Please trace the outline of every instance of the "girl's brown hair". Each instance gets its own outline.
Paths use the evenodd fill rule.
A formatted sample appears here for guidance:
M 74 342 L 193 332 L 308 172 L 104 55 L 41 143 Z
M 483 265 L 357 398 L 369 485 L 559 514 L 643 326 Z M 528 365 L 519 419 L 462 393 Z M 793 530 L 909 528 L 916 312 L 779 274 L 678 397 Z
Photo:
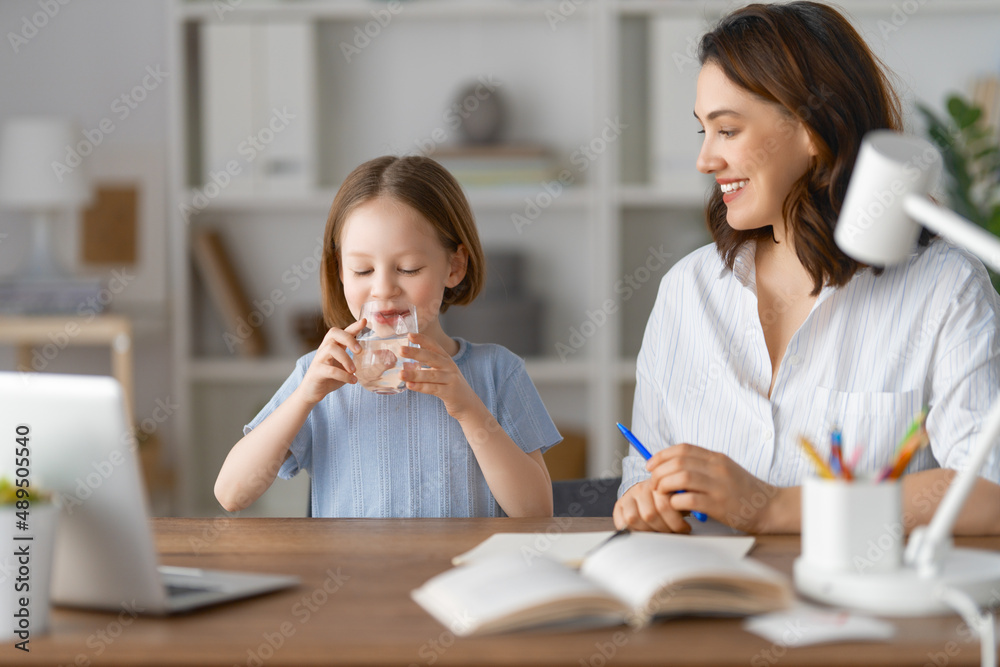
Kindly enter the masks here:
M 753 4 L 729 14 L 701 40 L 699 54 L 701 64 L 716 64 L 732 82 L 762 99 L 780 106 L 789 117 L 801 122 L 808 133 L 817 152 L 805 174 L 793 186 L 783 205 L 783 217 L 794 241 L 797 256 L 814 281 L 814 296 L 825 285 L 844 286 L 863 265 L 846 256 L 834 243 L 834 230 L 863 136 L 874 129 L 903 130 L 901 106 L 882 65 L 852 25 L 836 9 L 814 2 L 801 1 L 784 4 Z M 739 248 L 747 241 L 773 238 L 772 227 L 740 232 L 729 226 L 721 191 L 714 187 L 706 209 L 707 224 L 724 261 L 731 269 Z M 928 234 L 921 235 L 921 244 L 927 244 Z
M 463 244 L 469 254 L 465 278 L 456 286 L 445 290 L 440 312 L 445 312 L 451 304 L 468 304 L 478 296 L 485 282 L 485 260 L 471 208 L 459 185 L 451 174 L 434 160 L 421 156 L 384 156 L 369 161 L 355 168 L 343 182 L 332 204 L 325 229 L 321 277 L 323 313 L 326 326 L 343 328 L 354 321 L 346 300 L 340 273 L 340 256 L 338 244 L 346 219 L 356 207 L 379 197 L 387 197 L 411 207 L 433 226 L 443 247 L 452 254 Z

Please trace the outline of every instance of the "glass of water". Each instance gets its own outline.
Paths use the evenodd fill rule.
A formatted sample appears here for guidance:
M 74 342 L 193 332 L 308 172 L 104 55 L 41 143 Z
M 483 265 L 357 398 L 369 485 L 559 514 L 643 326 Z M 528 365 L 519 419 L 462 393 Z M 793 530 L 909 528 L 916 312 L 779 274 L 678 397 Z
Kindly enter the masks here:
M 362 306 L 361 317 L 367 320 L 365 328 L 355 337 L 363 349 L 355 359 L 356 377 L 363 388 L 378 394 L 395 394 L 405 390 L 405 382 L 399 377 L 404 364 L 417 363 L 399 356 L 400 349 L 405 346 L 416 346 L 408 341 L 408 333 L 418 333 L 416 308 L 412 305 L 389 301 L 369 301 Z

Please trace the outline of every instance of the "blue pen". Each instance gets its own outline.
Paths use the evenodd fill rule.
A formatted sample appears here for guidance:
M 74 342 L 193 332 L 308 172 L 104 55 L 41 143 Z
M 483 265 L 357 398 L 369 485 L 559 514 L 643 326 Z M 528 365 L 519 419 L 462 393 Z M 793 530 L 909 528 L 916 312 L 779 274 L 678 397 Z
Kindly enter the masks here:
M 632 445 L 643 458 L 648 461 L 652 457 L 651 453 L 647 450 L 633 433 L 629 429 L 619 422 L 617 426 L 620 431 L 623 435 Z M 701 512 L 694 511 L 690 514 L 702 522 L 706 522 L 707 516 Z M 680 490 L 675 493 L 685 493 L 685 490 Z

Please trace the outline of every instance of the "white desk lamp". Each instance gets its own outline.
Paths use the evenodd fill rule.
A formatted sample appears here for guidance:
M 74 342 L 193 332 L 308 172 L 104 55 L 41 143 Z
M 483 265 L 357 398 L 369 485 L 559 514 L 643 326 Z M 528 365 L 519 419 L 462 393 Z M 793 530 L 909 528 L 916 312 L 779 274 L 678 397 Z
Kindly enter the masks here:
M 52 230 L 55 214 L 64 211 L 71 211 L 88 203 L 91 194 L 82 163 L 71 166 L 65 164 L 67 148 L 73 146 L 81 139 L 74 124 L 64 119 L 43 117 L 25 117 L 6 120 L 0 135 L 0 207 L 31 212 L 34 224 L 32 251 L 17 276 L 19 280 L 56 280 L 67 276 L 51 253 Z
M 961 591 L 981 607 L 996 603 L 1000 591 L 1000 554 L 987 551 L 952 547 L 951 531 L 983 465 L 1000 436 L 1000 400 L 988 412 L 966 466 L 958 472 L 928 526 L 913 530 L 904 554 L 902 566 L 894 571 L 874 573 L 824 571 L 800 559 L 795 562 L 795 580 L 799 590 L 808 596 L 832 604 L 892 616 L 916 616 L 944 614 L 953 611 L 954 597 L 949 604 L 949 589 Z M 1000 270 L 1000 240 L 966 219 L 933 203 L 926 194 L 942 163 L 938 150 L 929 142 L 883 130 L 865 136 L 834 236 L 839 247 L 856 260 L 873 265 L 891 265 L 910 257 L 922 225 L 974 253 L 995 270 Z

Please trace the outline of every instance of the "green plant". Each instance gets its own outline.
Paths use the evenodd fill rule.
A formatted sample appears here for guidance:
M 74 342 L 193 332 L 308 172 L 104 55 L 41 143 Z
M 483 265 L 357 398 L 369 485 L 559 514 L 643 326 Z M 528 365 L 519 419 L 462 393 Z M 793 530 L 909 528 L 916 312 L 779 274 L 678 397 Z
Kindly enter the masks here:
M 918 103 L 917 108 L 927 122 L 927 134 L 941 152 L 947 177 L 947 192 L 950 208 L 994 234 L 1000 236 L 1000 148 L 995 131 L 984 123 L 982 109 L 956 94 L 946 99 L 947 118 L 942 118 L 926 106 Z M 991 270 L 990 274 L 994 287 L 1000 292 L 1000 276 Z
M 30 502 L 48 502 L 51 498 L 51 494 L 32 487 L 25 488 L 16 486 L 13 482 L 6 478 L 0 478 L 0 506 L 7 505 L 12 505 L 22 500 L 26 500 Z

